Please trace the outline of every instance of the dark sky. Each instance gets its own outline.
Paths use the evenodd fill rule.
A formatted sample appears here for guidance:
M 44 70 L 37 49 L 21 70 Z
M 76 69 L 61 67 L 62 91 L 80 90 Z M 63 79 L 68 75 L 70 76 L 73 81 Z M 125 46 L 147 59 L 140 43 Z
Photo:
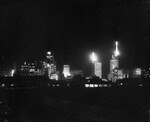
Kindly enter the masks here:
M 19 61 L 31 59 L 42 59 L 45 55 L 46 51 L 49 50 L 53 52 L 56 60 L 59 67 L 64 64 L 70 64 L 72 68 L 77 69 L 82 69 L 86 72 L 90 72 L 91 63 L 88 56 L 91 51 L 95 51 L 99 57 L 103 64 L 104 76 L 109 69 L 109 61 L 111 57 L 112 52 L 115 48 L 115 41 L 118 40 L 119 42 L 119 48 L 121 53 L 120 60 L 120 68 L 130 68 L 135 67 L 148 66 L 150 61 L 150 57 L 149 53 L 150 47 L 150 0 L 19 0 L 21 1 L 13 0 L 1 0 L 0 3 L 0 57 L 6 57 L 7 59 Z

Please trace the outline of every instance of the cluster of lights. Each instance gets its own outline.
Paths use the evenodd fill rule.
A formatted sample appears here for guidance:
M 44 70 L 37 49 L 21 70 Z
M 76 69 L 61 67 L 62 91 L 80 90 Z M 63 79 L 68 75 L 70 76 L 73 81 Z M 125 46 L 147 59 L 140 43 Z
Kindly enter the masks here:
M 91 88 L 104 87 L 108 87 L 108 85 L 106 84 L 85 84 L 85 87 L 87 88 Z

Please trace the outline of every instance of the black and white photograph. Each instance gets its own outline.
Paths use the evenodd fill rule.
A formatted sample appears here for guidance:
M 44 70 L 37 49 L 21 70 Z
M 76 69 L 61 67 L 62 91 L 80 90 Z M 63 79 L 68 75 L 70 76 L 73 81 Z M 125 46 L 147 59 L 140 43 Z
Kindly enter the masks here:
M 60 122 L 62 121 L 67 122 L 78 121 L 91 122 L 95 121 L 100 122 L 150 122 L 150 0 L 0 0 L 0 122 Z

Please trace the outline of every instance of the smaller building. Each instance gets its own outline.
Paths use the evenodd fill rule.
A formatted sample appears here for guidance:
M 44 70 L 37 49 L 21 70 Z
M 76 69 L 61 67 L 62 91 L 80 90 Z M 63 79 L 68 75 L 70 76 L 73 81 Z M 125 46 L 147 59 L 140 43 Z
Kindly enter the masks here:
M 62 72 L 64 79 L 71 79 L 71 76 L 70 65 L 63 65 L 63 72 Z
M 18 68 L 17 69 L 16 73 L 21 75 L 22 76 L 33 76 L 40 75 L 41 74 L 41 70 L 37 65 L 37 61 L 32 61 L 34 62 L 25 62 Z
M 135 68 L 133 71 L 133 78 L 141 78 L 142 74 L 142 69 L 140 68 Z
M 118 79 L 122 79 L 126 78 L 126 73 L 124 69 L 118 69 Z
M 73 72 L 73 76 L 82 76 L 83 78 L 83 71 L 81 70 L 73 70 L 75 71 L 71 71 Z

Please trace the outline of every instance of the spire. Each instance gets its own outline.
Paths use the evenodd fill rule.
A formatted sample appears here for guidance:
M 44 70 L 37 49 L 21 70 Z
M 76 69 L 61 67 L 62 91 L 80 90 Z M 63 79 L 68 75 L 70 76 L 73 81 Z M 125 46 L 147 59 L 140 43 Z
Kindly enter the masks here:
M 116 57 L 120 55 L 120 53 L 118 49 L 118 41 L 116 41 L 115 46 L 116 44 L 116 49 L 114 53 L 115 58 Z
M 118 49 L 118 41 L 116 41 L 116 52 Z

